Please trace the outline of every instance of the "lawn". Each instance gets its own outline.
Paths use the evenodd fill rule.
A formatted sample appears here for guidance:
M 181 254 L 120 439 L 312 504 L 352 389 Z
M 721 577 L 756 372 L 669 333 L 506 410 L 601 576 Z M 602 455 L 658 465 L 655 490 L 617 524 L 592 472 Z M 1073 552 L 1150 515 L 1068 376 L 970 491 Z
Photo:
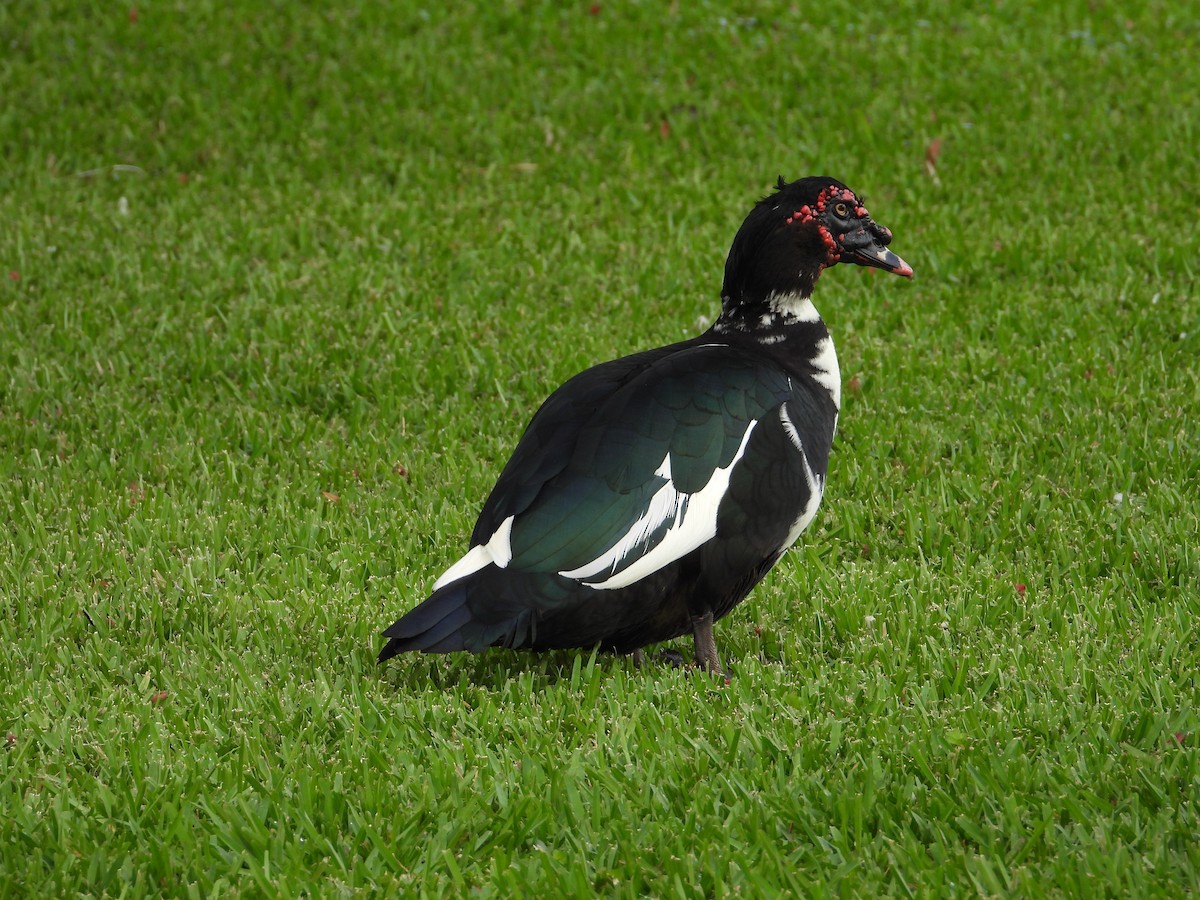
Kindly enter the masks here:
M 0 896 L 645 895 L 664 896 L 1173 896 L 1200 891 L 1200 69 L 1200 13 L 1187 3 L 938 4 L 497 3 L 493 4 L 75 3 L 0 5 L 0 518 Z M 716 629 L 732 680 L 586 652 L 402 658 L 377 669 L 378 635 L 462 553 L 479 507 L 532 412 L 552 388 L 587 365 L 698 333 L 717 312 L 724 254 L 743 215 L 780 175 L 833 174 L 861 192 L 917 275 L 912 282 L 849 266 L 826 273 L 814 298 L 836 336 L 846 392 L 824 506 L 813 526 L 762 585 Z

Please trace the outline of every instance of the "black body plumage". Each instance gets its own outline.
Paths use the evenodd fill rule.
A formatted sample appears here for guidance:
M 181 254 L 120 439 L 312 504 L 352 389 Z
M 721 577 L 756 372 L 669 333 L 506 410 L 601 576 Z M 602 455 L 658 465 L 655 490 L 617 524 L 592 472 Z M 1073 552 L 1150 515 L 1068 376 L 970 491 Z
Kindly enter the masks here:
M 840 261 L 876 266 L 907 276 L 912 270 L 886 248 L 891 233 L 873 222 L 854 193 L 834 179 L 819 177 L 784 184 L 754 207 L 735 238 L 726 266 L 722 314 L 707 332 L 693 339 L 598 365 L 572 378 L 550 396 L 536 413 L 482 509 L 467 553 L 439 579 L 430 597 L 387 629 L 380 662 L 404 651 L 481 651 L 491 646 L 538 649 L 595 646 L 624 653 L 693 631 L 700 664 L 719 669 L 710 625 L 743 600 L 814 517 L 824 486 L 840 401 L 840 382 L 830 334 L 808 299 L 822 270 Z

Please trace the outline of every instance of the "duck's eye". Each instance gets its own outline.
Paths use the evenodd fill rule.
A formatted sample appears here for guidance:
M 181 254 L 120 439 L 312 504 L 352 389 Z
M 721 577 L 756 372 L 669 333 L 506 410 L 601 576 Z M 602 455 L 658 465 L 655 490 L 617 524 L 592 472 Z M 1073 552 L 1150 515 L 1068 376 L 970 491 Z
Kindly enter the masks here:
M 847 205 L 844 203 L 840 202 L 835 205 L 834 210 L 837 216 L 844 218 L 848 217 L 849 211 Z

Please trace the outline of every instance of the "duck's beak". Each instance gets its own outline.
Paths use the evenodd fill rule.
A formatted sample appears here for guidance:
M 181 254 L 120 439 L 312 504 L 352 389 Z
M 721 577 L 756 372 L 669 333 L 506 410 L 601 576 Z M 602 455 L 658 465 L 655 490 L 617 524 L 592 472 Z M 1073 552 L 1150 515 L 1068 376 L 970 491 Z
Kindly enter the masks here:
M 865 266 L 880 268 L 901 276 L 911 278 L 914 274 L 912 268 L 893 252 L 886 248 L 891 241 L 892 235 L 889 229 L 868 220 L 856 231 L 847 232 L 839 240 L 842 262 L 849 262 Z

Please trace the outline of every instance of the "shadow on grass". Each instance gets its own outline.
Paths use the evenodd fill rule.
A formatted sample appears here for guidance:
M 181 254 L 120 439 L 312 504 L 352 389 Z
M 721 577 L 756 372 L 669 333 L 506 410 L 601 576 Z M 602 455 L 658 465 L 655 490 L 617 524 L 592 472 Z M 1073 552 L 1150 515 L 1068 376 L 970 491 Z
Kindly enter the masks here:
M 524 682 L 535 691 L 564 683 L 576 686 L 590 681 L 598 675 L 605 676 L 617 673 L 655 678 L 659 673 L 677 671 L 682 667 L 659 657 L 656 649 L 647 653 L 645 663 L 638 667 L 631 654 L 620 654 L 592 649 L 574 649 L 535 651 L 492 648 L 481 654 L 464 653 L 444 654 L 407 654 L 391 660 L 380 669 L 381 676 L 398 689 L 434 686 L 443 690 L 465 685 L 498 692 L 511 687 L 514 682 Z M 691 671 L 686 663 L 682 668 Z

